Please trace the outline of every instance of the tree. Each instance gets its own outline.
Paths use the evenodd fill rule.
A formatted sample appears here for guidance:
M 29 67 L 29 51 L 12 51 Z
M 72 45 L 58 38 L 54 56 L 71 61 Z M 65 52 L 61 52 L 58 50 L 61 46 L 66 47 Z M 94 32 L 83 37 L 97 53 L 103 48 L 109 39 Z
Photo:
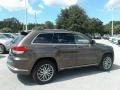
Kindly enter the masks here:
M 83 9 L 76 5 L 72 5 L 74 6 L 71 6 L 68 8 L 61 10 L 60 16 L 59 14 L 58 17 L 56 21 L 56 25 L 58 29 L 65 29 L 79 32 L 86 33 L 94 34 L 95 33 L 101 33 L 101 35 L 104 31 L 103 22 L 100 20 L 96 18 L 92 18 L 92 19 L 87 16 L 85 11 Z
M 0 32 L 7 33 L 11 33 L 12 31 L 12 29 L 7 27 L 0 29 Z
M 103 22 L 97 18 L 91 18 L 93 19 L 89 19 L 87 24 L 89 25 L 87 25 L 89 32 L 90 33 L 94 35 L 96 33 L 98 33 L 103 34 L 104 32 Z
M 4 19 L 3 21 L 0 21 L 0 29 L 6 28 L 6 27 L 11 29 L 12 31 L 10 32 L 19 32 L 17 31 L 22 30 L 23 26 L 23 24 L 19 22 L 16 18 L 6 18 L 8 19 Z
M 45 28 L 48 29 L 54 29 L 54 24 L 50 21 L 46 21 L 45 24 Z
M 120 21 L 113 21 L 114 25 L 114 32 L 115 34 L 120 33 Z M 111 24 L 112 26 L 112 22 L 111 20 L 108 24 L 104 25 L 104 28 L 105 32 L 110 34 L 111 32 L 111 26 L 112 28 Z
M 83 9 L 76 5 L 74 5 L 70 7 L 65 9 L 61 10 L 61 12 L 56 21 L 56 25 L 58 29 L 66 29 L 74 31 L 83 32 L 84 32 L 85 28 L 86 29 L 85 25 L 85 21 L 86 21 L 88 17 Z
M 28 25 L 28 29 L 31 30 L 42 30 L 46 28 L 45 25 L 46 24 L 41 24 L 29 23 Z
M 30 30 L 34 29 L 36 25 L 34 23 L 30 23 L 26 26 L 28 26 L 28 30 Z
M 46 28 L 45 25 L 46 24 L 39 24 L 37 25 L 31 29 L 35 30 L 44 30 Z

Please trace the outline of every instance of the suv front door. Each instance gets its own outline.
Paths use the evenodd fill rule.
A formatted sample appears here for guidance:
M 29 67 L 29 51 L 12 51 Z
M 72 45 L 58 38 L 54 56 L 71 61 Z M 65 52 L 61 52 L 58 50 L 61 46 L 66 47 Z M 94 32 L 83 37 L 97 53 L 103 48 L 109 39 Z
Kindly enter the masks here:
M 90 39 L 88 39 L 85 35 L 81 34 L 75 34 L 75 41 L 77 48 L 78 53 L 77 54 L 77 66 L 86 65 L 90 65 L 98 63 L 97 62 L 97 52 L 94 46 L 95 45 L 90 44 Z

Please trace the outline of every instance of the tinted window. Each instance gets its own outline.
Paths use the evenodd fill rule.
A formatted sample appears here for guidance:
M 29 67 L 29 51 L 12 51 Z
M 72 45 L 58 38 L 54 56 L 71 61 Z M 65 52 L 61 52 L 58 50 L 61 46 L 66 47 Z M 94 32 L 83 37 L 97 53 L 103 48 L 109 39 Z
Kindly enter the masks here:
M 75 43 L 78 44 L 89 44 L 89 40 L 84 36 L 81 34 L 76 34 L 75 37 Z
M 17 33 L 15 38 L 12 42 L 12 44 L 18 44 L 23 38 L 29 34 L 29 31 L 28 33 L 26 32 L 20 32 L 22 33 Z
M 36 39 L 35 39 L 33 43 L 52 43 L 52 40 L 53 34 L 51 33 L 47 34 L 39 34 Z
M 74 44 L 74 35 L 69 33 L 56 33 L 54 34 L 53 43 L 57 43 L 68 44 Z
M 53 43 L 58 43 L 58 33 L 54 33 L 53 38 Z

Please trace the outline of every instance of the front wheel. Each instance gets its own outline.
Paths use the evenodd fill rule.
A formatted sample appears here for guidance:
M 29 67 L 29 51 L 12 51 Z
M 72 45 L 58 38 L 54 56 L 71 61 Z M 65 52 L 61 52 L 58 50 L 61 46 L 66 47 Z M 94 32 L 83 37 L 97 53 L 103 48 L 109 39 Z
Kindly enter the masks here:
M 6 53 L 5 52 L 5 47 L 2 45 L 0 45 L 0 54 Z
M 113 57 L 112 56 L 108 54 L 109 55 L 104 55 L 101 62 L 99 66 L 101 70 L 105 71 L 109 71 L 112 67 L 113 63 Z
M 42 61 L 38 63 L 34 69 L 32 73 L 33 78 L 37 83 L 41 84 L 45 84 L 51 81 L 54 77 L 56 73 L 56 68 L 54 64 L 52 62 L 48 61 Z

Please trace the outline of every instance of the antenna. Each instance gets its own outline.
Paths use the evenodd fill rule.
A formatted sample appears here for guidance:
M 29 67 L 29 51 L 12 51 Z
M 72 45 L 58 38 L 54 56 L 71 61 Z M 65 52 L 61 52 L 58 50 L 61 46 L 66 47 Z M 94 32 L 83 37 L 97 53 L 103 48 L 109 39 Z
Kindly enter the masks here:
M 37 15 L 35 11 L 35 22 L 37 25 Z
M 37 22 L 37 13 L 35 11 L 35 26 L 36 28 L 38 23 Z
M 111 32 L 111 36 L 113 36 L 114 32 L 114 9 L 112 7 L 112 21 Z
M 28 30 L 27 23 L 27 1 L 25 0 L 25 22 L 26 26 L 25 24 L 25 30 L 27 31 Z

